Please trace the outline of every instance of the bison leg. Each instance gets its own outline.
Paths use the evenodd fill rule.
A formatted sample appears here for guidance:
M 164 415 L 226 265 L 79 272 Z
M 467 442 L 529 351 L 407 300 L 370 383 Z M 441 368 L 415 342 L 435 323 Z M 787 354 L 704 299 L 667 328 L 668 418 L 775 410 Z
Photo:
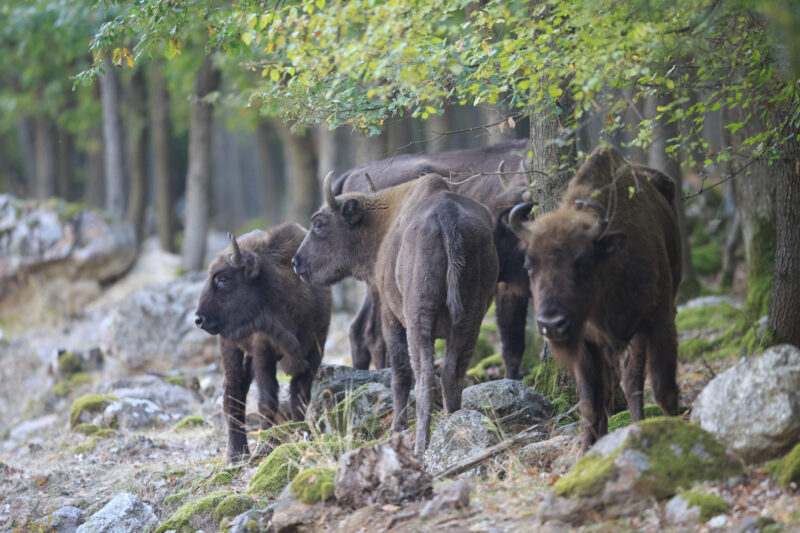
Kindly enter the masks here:
M 445 411 L 448 415 L 460 410 L 464 378 L 474 351 L 480 331 L 479 325 L 480 321 L 462 321 L 453 325 L 446 343 L 444 364 L 441 372 L 443 403 Z
M 220 337 L 219 344 L 222 357 L 224 375 L 223 384 L 223 409 L 227 422 L 228 437 L 227 448 L 227 463 L 235 463 L 247 457 L 249 453 L 245 427 L 245 415 L 246 397 L 252 380 L 251 357 L 245 357 L 243 352 L 231 341 Z
M 406 331 L 400 322 L 388 312 L 384 311 L 382 318 L 384 336 L 387 342 L 392 370 L 391 376 L 394 412 L 391 431 L 397 433 L 401 432 L 407 428 L 407 404 L 413 376 L 409 358 Z
M 291 412 L 292 420 L 296 422 L 305 420 L 305 409 L 308 403 L 310 397 L 313 378 L 315 371 L 307 371 L 292 377 L 290 384 L 290 392 Z
M 676 380 L 677 364 L 677 335 L 673 315 L 665 318 L 652 327 L 647 342 L 647 362 L 655 399 L 666 415 L 674 416 L 678 414 L 678 388 Z
M 261 429 L 267 429 L 278 422 L 279 404 L 278 396 L 279 386 L 276 376 L 276 358 L 274 353 L 267 349 L 254 354 L 253 361 L 255 377 L 257 381 L 259 393 L 258 400 L 258 405 L 260 417 L 260 425 Z
M 414 323 L 408 326 L 408 336 L 409 355 L 415 377 L 416 411 L 416 427 L 415 454 L 420 457 L 424 453 L 429 436 L 431 417 L 431 407 L 433 392 L 434 368 L 434 336 L 436 320 L 435 313 L 419 313 Z
M 585 340 L 584 345 L 580 355 L 573 368 L 575 374 L 578 394 L 580 399 L 580 410 L 582 418 L 582 452 L 586 452 L 598 439 L 608 432 L 608 417 L 613 399 L 614 376 L 612 367 L 608 358 L 598 346 Z
M 646 340 L 641 334 L 637 334 L 632 339 L 626 355 L 623 372 L 624 377 L 623 382 L 623 387 L 627 403 L 630 411 L 631 419 L 634 422 L 639 421 L 644 419 L 644 408 L 643 397 L 644 381 L 646 361 Z
M 368 322 L 371 315 L 375 312 L 370 290 L 369 286 L 359 311 L 351 323 L 349 333 L 351 348 L 351 355 L 354 368 L 367 370 L 370 364 L 371 356 L 369 349 L 368 338 Z
M 521 380 L 520 366 L 525 346 L 525 327 L 528 308 L 529 294 L 527 289 L 509 283 L 501 282 L 496 285 L 495 295 L 496 315 L 498 329 L 502 345 L 502 356 L 506 370 L 505 377 L 509 379 Z

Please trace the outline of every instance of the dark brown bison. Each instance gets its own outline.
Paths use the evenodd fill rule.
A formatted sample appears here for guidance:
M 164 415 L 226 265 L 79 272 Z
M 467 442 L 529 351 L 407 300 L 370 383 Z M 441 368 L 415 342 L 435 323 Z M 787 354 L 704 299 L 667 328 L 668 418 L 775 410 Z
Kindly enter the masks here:
M 290 388 L 291 416 L 295 421 L 304 419 L 304 407 L 309 398 L 312 380 L 320 364 L 330 320 L 331 297 L 329 288 L 315 287 L 301 281 L 292 271 L 291 259 L 307 232 L 297 224 L 285 223 L 265 232 L 252 232 L 237 240 L 229 234 L 230 248 L 216 255 L 209 266 L 209 276 L 201 293 L 195 319 L 196 324 L 212 335 L 218 334 L 224 374 L 223 410 L 228 424 L 227 458 L 230 463 L 240 460 L 249 454 L 244 426 L 246 397 L 254 376 L 257 382 L 259 395 L 258 402 L 262 430 L 276 422 L 278 413 L 278 383 L 276 377 L 277 364 L 291 377 Z
M 481 321 L 490 304 L 498 270 L 497 256 L 492 240 L 491 216 L 486 208 L 473 200 L 453 193 L 444 179 L 436 175 L 424 176 L 417 180 L 371 194 L 348 193 L 336 198 L 332 192 L 330 174 L 325 181 L 326 204 L 313 215 L 311 228 L 294 258 L 295 272 L 311 283 L 329 285 L 351 275 L 375 288 L 379 294 L 382 330 L 391 359 L 393 398 L 395 407 L 392 430 L 398 433 L 407 427 L 406 407 L 412 380 L 415 376 L 417 426 L 415 452 L 421 455 L 425 448 L 430 428 L 431 393 L 434 376 L 434 338 L 447 339 L 442 378 L 444 407 L 448 414 L 460 409 L 463 379 L 477 340 Z
M 643 419 L 644 370 L 647 363 L 656 400 L 667 414 L 677 414 L 678 389 L 676 383 L 677 346 L 674 297 L 680 280 L 681 248 L 674 201 L 674 181 L 663 173 L 630 164 L 614 148 L 599 148 L 583 164 L 571 181 L 558 209 L 527 223 L 522 219 L 531 209 L 530 203 L 515 207 L 510 216 L 510 225 L 527 247 L 525 266 L 529 274 L 538 328 L 549 344 L 557 361 L 574 371 L 581 403 L 584 451 L 607 432 L 607 420 L 613 400 L 613 388 L 619 380 L 618 368 L 620 355 L 629 347 L 623 366 L 625 395 L 634 421 Z
M 507 378 L 520 379 L 520 365 L 525 346 L 525 323 L 530 296 L 527 276 L 522 266 L 524 258 L 519 240 L 510 230 L 505 222 L 510 209 L 522 200 L 528 184 L 523 173 L 494 176 L 502 166 L 510 173 L 524 165 L 529 141 L 524 139 L 503 142 L 489 147 L 449 151 L 437 154 L 410 154 L 373 162 L 351 169 L 336 180 L 333 190 L 336 195 L 348 192 L 369 192 L 372 184 L 377 189 L 382 189 L 412 180 L 426 173 L 434 173 L 452 178 L 451 190 L 480 202 L 489 209 L 492 216 L 494 239 L 499 261 L 499 273 L 495 291 L 496 314 Z M 374 287 L 368 287 L 364 301 L 351 325 L 350 336 L 353 363 L 356 368 L 368 368 L 371 361 L 378 367 L 386 366 L 386 348 L 381 332 L 379 303 L 375 303 L 377 292 Z

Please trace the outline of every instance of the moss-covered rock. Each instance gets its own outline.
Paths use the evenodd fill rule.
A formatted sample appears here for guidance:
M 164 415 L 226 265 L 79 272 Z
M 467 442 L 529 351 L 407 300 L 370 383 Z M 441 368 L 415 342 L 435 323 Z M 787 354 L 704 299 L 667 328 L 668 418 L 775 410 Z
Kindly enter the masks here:
M 494 379 L 502 378 L 505 374 L 505 367 L 501 354 L 493 354 L 479 361 L 467 371 L 466 376 L 474 383 L 482 383 Z
M 82 434 L 87 436 L 96 433 L 100 430 L 100 427 L 95 424 L 91 423 L 81 423 L 71 428 L 73 432 Z
M 257 439 L 259 445 L 263 444 L 269 446 L 274 449 L 276 447 L 289 442 L 296 442 L 302 440 L 311 433 L 309 424 L 305 421 L 299 421 L 274 426 L 259 432 Z
M 189 490 L 184 490 L 179 492 L 165 497 L 162 503 L 163 510 L 169 512 L 174 511 L 177 507 L 181 506 L 190 494 L 191 494 Z
M 561 413 L 565 412 L 578 402 L 577 390 L 570 375 L 559 367 L 552 357 L 544 361 L 539 363 L 526 377 L 523 382 L 533 387 L 535 391 L 541 394 L 550 400 L 553 404 L 557 412 Z
M 773 461 L 767 466 L 767 470 L 771 476 L 777 480 L 780 484 L 785 486 L 793 482 L 800 483 L 800 444 L 797 444 L 788 455 L 781 459 Z
M 116 396 L 108 394 L 91 394 L 80 397 L 73 402 L 70 412 L 70 424 L 72 428 L 82 422 L 81 418 L 84 413 L 98 413 L 102 411 L 113 401 L 119 401 Z
M 334 497 L 334 479 L 336 475 L 336 469 L 328 467 L 321 466 L 311 468 L 304 470 L 297 475 L 290 485 L 290 488 L 294 496 L 301 500 L 303 503 L 311 505 L 319 501 L 325 501 Z
M 707 305 L 682 309 L 676 316 L 676 327 L 679 331 L 683 331 L 701 329 L 726 329 L 733 323 L 740 319 L 743 315 L 743 311 L 727 302 L 722 302 L 717 305 Z
M 727 513 L 729 509 L 728 503 L 717 495 L 700 492 L 701 491 L 689 491 L 681 492 L 681 496 L 687 501 L 689 508 L 697 507 L 699 511 L 698 523 L 703 523 L 718 515 Z
M 63 379 L 68 379 L 73 375 L 83 371 L 83 362 L 80 356 L 70 351 L 65 351 L 58 354 L 57 359 L 59 372 Z
M 269 500 L 275 499 L 300 471 L 302 465 L 313 464 L 326 461 L 331 463 L 337 460 L 343 449 L 342 443 L 337 439 L 328 435 L 321 435 L 321 440 L 309 442 L 286 443 L 277 447 L 261 463 L 258 469 L 249 482 L 247 493 Z
M 630 411 L 626 410 L 618 413 L 610 417 L 608 421 L 608 431 L 610 432 L 630 425 L 632 421 L 631 418 Z M 664 416 L 664 414 L 660 407 L 656 405 L 646 405 L 644 408 L 645 419 Z
M 218 486 L 231 485 L 233 482 L 233 477 L 231 473 L 226 471 L 222 471 L 214 475 L 207 481 L 206 486 L 213 487 Z
M 177 386 L 184 387 L 186 386 L 186 379 L 180 375 L 174 376 L 168 376 L 164 378 L 166 382 Z
M 203 529 L 213 522 L 214 514 L 216 507 L 226 498 L 232 494 L 232 491 L 227 490 L 223 490 L 212 493 L 193 502 L 187 503 L 178 508 L 168 519 L 157 528 L 155 533 L 163 533 L 167 531 L 174 530 L 180 533 L 192 533 L 199 529 Z
M 175 425 L 175 430 L 179 431 L 184 430 L 200 427 L 209 427 L 210 423 L 200 416 L 195 415 L 191 415 L 185 417 L 181 420 Z
M 221 525 L 224 519 L 231 519 L 247 511 L 253 507 L 255 503 L 250 496 L 243 494 L 233 494 L 228 496 L 219 503 L 214 510 L 213 518 L 214 522 L 217 526 Z M 224 530 L 226 528 L 220 528 Z

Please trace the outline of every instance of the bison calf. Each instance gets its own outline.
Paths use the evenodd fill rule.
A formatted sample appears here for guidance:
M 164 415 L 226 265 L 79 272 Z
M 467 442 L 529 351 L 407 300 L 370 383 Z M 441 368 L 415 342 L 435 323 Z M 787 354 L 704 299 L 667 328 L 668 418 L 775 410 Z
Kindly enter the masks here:
M 439 175 L 423 176 L 418 180 L 369 194 L 350 193 L 334 198 L 330 174 L 325 181 L 326 204 L 313 215 L 311 228 L 294 258 L 295 271 L 310 283 L 329 285 L 351 275 L 378 290 L 383 335 L 387 343 L 392 370 L 394 413 L 392 431 L 399 432 L 407 427 L 406 407 L 412 380 L 415 376 L 417 426 L 415 451 L 419 456 L 424 452 L 430 428 L 431 393 L 434 374 L 434 338 L 446 338 L 446 347 L 442 378 L 444 406 L 448 414 L 460 409 L 463 378 L 477 341 L 481 321 L 491 302 L 498 271 L 498 261 L 492 238 L 492 221 L 489 211 L 476 201 L 450 192 L 448 185 Z
M 644 371 L 647 363 L 656 400 L 667 414 L 676 415 L 678 398 L 676 381 L 677 347 L 674 298 L 680 278 L 681 250 L 674 200 L 674 182 L 663 173 L 630 164 L 614 149 L 602 148 L 595 151 L 572 179 L 558 209 L 526 224 L 522 217 L 532 209 L 530 203 L 516 206 L 510 216 L 510 225 L 527 247 L 525 266 L 529 274 L 538 328 L 550 345 L 557 361 L 574 371 L 581 404 L 584 451 L 607 432 L 607 420 L 613 400 L 613 387 L 619 381 L 618 357 L 629 347 L 624 366 L 624 390 L 633 421 L 643 419 L 643 399 Z
M 196 324 L 212 335 L 218 334 L 224 374 L 223 408 L 228 427 L 227 458 L 230 463 L 240 460 L 249 454 L 245 430 L 245 409 L 247 393 L 254 375 L 258 385 L 258 402 L 262 430 L 276 422 L 279 407 L 276 368 L 278 364 L 290 377 L 291 417 L 296 421 L 304 419 L 304 405 L 309 399 L 312 380 L 320 364 L 329 325 L 331 301 L 330 289 L 307 285 L 292 273 L 291 259 L 306 233 L 298 224 L 286 223 L 268 231 L 250 233 L 237 240 L 229 234 L 230 248 L 218 254 L 209 265 L 209 275 L 201 293 L 195 319 Z

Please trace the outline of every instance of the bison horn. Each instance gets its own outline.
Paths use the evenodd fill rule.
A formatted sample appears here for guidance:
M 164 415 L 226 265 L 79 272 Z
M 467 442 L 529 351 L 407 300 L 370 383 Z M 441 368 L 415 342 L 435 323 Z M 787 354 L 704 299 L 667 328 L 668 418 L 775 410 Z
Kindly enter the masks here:
M 335 171 L 330 171 L 325 177 L 323 185 L 326 203 L 333 212 L 338 211 L 338 204 L 336 200 L 335 196 L 332 190 L 332 179 Z
M 375 186 L 373 181 L 368 173 L 365 172 L 365 179 L 367 183 L 369 193 L 373 194 L 377 192 L 377 190 Z
M 606 210 L 600 205 L 592 200 L 578 199 L 573 202 L 582 210 L 586 207 L 589 207 L 593 209 L 597 212 L 600 219 L 605 221 L 606 217 Z
M 239 247 L 235 237 L 232 233 L 228 232 L 227 236 L 231 244 L 233 251 L 229 258 L 232 263 L 237 266 L 241 264 L 242 258 L 241 251 Z
M 508 186 L 508 184 L 507 180 L 503 176 L 505 164 L 505 160 L 501 160 L 499 164 L 498 163 L 497 174 L 498 178 L 504 188 Z
M 512 209 L 509 215 L 509 227 L 519 238 L 524 240 L 530 232 L 523 224 L 523 217 L 527 217 L 527 215 L 536 203 L 534 202 L 525 202 L 517 205 Z

